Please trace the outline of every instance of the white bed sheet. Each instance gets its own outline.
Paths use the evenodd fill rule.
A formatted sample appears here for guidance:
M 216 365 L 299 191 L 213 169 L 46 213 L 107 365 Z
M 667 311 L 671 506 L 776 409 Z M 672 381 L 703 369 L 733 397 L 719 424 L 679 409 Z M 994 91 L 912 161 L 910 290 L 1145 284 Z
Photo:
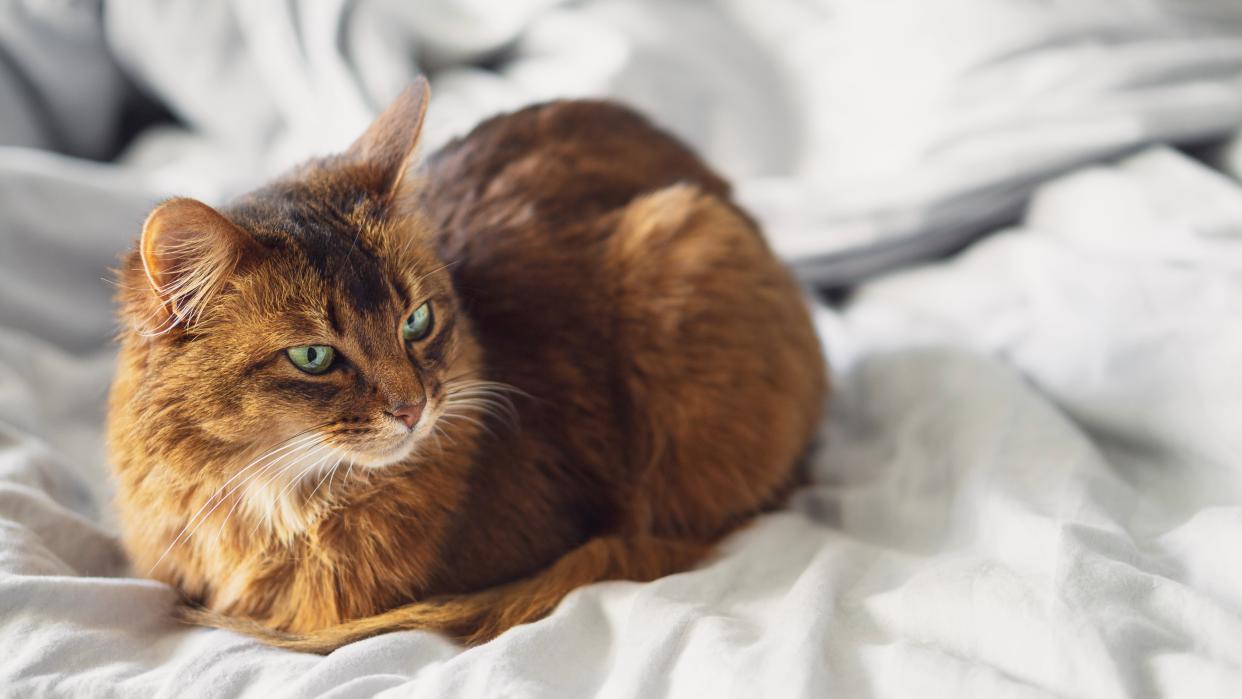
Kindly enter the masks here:
M 340 146 L 412 72 L 415 52 L 436 69 L 427 143 L 434 145 L 491 111 L 558 94 L 615 94 L 640 104 L 727 168 L 790 258 L 840 251 L 834 266 L 809 273 L 836 282 L 878 267 L 857 245 L 902 262 L 913 253 L 884 245 L 927 238 L 918 255 L 1020 203 L 1039 177 L 1102 153 L 1161 138 L 1208 138 L 1242 119 L 1242 12 L 1233 0 L 942 1 L 934 13 L 921 1 L 788 0 L 761 14 L 751 4 L 509 2 L 504 13 L 469 0 L 403 4 L 319 4 L 134 0 L 123 4 L 0 2 L 0 40 L 31 83 L 0 72 L 0 142 L 29 146 L 0 148 L 0 695 L 274 696 L 495 696 L 1231 696 L 1242 683 L 1242 456 L 1242 324 L 1242 193 L 1236 183 L 1166 149 L 1076 172 L 1042 188 L 1021 227 L 981 241 L 954 259 L 867 283 L 843 310 L 817 310 L 839 386 L 821 450 L 810 461 L 815 481 L 783 512 L 762 518 L 701 569 L 647 584 L 607 583 L 577 591 L 548 619 L 466 652 L 428 634 L 400 633 L 360 642 L 324 658 L 277 651 L 224 632 L 183 628 L 169 621 L 170 589 L 127 576 L 112 524 L 100 426 L 113 357 L 109 270 L 159 196 L 184 192 L 216 200 L 307 154 Z M 131 79 L 167 102 L 187 127 L 148 130 L 112 165 L 93 165 L 33 149 L 50 147 L 86 157 L 105 154 Z M 956 30 L 984 2 L 1004 37 Z M 461 65 L 506 45 L 513 55 L 497 72 Z M 927 71 L 927 91 L 902 91 L 909 62 Z M 1242 136 L 1217 155 L 1237 173 Z M 883 68 L 893 78 L 860 91 L 856 79 Z M 960 46 L 949 63 L 918 61 Z M 40 99 L 8 99 L 34 85 Z M 877 36 L 910 48 L 898 57 Z
M 0 649 L 0 693 L 16 696 L 371 696 L 661 696 L 1229 696 L 1242 684 L 1242 560 L 1233 552 L 1242 537 L 1242 363 L 1242 192 L 1236 184 L 1173 152 L 1161 149 L 1066 177 L 1042 189 L 1022 227 L 982 241 L 958 258 L 867 284 L 843 312 L 817 311 L 839 382 L 824 445 L 810 460 L 815 483 L 797 494 L 788 510 L 768 516 L 727 541 L 718 557 L 696 570 L 647 584 L 606 583 L 575 591 L 547 620 L 514 629 L 485 646 L 464 651 L 429 633 L 402 632 L 365 640 L 323 657 L 274 650 L 228 632 L 180 627 L 167 618 L 174 594 L 162 585 L 129 577 L 108 521 L 98 423 L 111 360 L 103 269 L 149 201 L 127 182 L 35 157 L 0 173 L 0 206 L 12 227 L 0 250 L 0 278 L 14 285 L 0 299 Z M 61 197 L 91 204 L 76 226 L 46 226 L 47 205 Z
M 1242 126 L 1242 4 L 1235 0 L 641 0 L 442 0 L 357 2 L 148 0 L 56 3 L 0 0 L 0 44 L 9 58 L 0 62 L 0 141 L 102 158 L 120 149 L 115 128 L 138 89 L 164 104 L 182 123 L 146 130 L 118 158 L 154 190 L 215 200 L 246 190 L 301 159 L 341 149 L 418 71 L 429 71 L 433 89 L 424 143 L 432 149 L 494 113 L 564 96 L 613 97 L 632 104 L 694 146 L 736 183 L 739 199 L 760 218 L 778 252 L 817 283 L 842 284 L 955 248 L 994 227 L 1015 220 L 1034 186 L 1071 168 L 1157 142 L 1201 142 Z

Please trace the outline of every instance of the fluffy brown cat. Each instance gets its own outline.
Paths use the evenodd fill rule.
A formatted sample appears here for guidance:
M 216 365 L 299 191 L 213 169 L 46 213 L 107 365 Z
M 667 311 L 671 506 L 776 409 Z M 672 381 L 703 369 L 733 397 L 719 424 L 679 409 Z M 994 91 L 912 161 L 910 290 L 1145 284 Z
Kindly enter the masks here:
M 473 644 L 546 614 L 575 587 L 606 579 L 648 580 L 687 569 L 703 558 L 721 536 L 782 499 L 795 481 L 795 463 L 813 435 L 827 388 L 820 348 L 798 288 L 769 250 L 753 222 L 730 202 L 728 186 L 681 145 L 629 110 L 604 102 L 555 102 L 491 119 L 418 166 L 411 162 L 428 96 L 422 80 L 402 95 L 345 154 L 317 160 L 218 211 L 191 199 L 168 200 L 151 213 L 121 272 L 122 354 L 110 401 L 109 433 L 124 541 L 137 570 L 180 588 L 189 603 L 181 615 L 196 622 L 239 629 L 281 646 L 321 653 L 362 637 L 396 629 L 430 629 Z

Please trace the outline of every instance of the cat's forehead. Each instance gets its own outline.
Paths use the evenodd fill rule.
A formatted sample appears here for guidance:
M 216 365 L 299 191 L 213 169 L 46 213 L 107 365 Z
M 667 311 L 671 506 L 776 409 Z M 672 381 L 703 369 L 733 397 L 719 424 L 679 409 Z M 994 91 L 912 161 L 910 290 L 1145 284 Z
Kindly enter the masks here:
M 288 275 L 287 282 L 297 279 L 313 281 L 327 297 L 337 299 L 356 315 L 368 315 L 389 310 L 391 305 L 408 306 L 410 301 L 402 262 L 390 259 L 391 253 L 378 244 L 378 232 L 384 223 L 381 209 L 365 191 L 354 192 L 347 189 L 286 185 L 259 192 L 239 204 L 229 213 L 273 254 L 272 273 L 288 273 L 291 265 L 305 274 Z
M 371 238 L 359 227 L 343 227 L 309 215 L 292 217 L 288 223 L 289 242 L 318 280 L 332 289 L 359 315 L 366 315 L 378 311 L 401 294 L 401 280 L 393 278 L 392 270 L 370 242 Z

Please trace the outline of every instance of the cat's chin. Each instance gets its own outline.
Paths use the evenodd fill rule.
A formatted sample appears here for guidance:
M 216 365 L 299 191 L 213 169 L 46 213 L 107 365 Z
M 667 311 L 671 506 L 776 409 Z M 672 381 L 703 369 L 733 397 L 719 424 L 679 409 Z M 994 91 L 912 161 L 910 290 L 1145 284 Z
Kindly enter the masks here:
M 390 447 L 377 450 L 369 450 L 365 452 L 351 451 L 349 455 L 350 460 L 359 467 L 373 468 L 377 469 L 386 467 L 403 461 L 413 453 L 417 440 L 414 432 L 410 432 L 399 439 L 394 441 Z

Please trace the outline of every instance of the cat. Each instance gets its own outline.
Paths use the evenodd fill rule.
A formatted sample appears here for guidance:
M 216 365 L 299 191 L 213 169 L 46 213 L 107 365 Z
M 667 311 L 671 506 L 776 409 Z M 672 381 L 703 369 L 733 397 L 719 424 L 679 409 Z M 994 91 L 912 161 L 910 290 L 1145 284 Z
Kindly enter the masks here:
M 720 538 L 781 501 L 798 481 L 796 464 L 812 439 L 827 395 L 826 367 L 800 289 L 770 251 L 753 220 L 730 201 L 730 187 L 686 148 L 631 110 L 607 101 L 556 101 L 492 118 L 417 164 L 414 156 L 429 94 L 422 79 L 403 93 L 343 154 L 315 160 L 218 210 L 186 197 L 157 205 L 118 272 L 122 347 L 109 403 L 108 429 L 122 539 L 136 570 L 179 589 L 183 620 L 246 632 L 274 645 L 321 654 L 370 634 L 423 628 L 471 645 L 548 614 L 569 591 L 592 582 L 615 579 L 646 581 L 689 569 L 707 558 Z

